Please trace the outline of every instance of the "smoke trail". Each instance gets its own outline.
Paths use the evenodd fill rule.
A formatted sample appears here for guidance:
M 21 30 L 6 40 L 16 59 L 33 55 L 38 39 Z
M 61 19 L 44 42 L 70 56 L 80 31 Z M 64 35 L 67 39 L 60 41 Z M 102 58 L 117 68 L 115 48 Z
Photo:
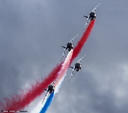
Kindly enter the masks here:
M 54 96 L 53 96 L 51 100 L 49 99 L 51 95 L 51 94 L 45 102 L 44 102 L 43 108 L 40 111 L 39 113 L 45 113 L 48 110 L 48 107 L 49 107 L 52 101 L 52 100 Z M 55 92 L 54 92 L 55 94 L 58 93 L 62 83 L 63 82 L 64 78 L 67 75 L 65 74 L 62 79 L 59 80 L 58 84 L 56 86 Z M 49 100 L 48 99 L 49 99 Z
M 72 57 L 73 51 L 72 49 L 68 54 L 65 60 L 64 61 L 63 65 L 62 63 L 62 68 L 61 69 L 58 73 L 58 77 L 55 83 L 55 94 L 58 93 L 60 87 L 63 81 L 65 76 L 66 76 L 66 72 L 69 66 L 71 57 Z M 49 106 L 46 105 L 48 101 L 47 100 L 44 106 L 40 112 L 41 113 L 45 113 L 47 109 Z M 50 104 L 49 103 L 49 105 L 50 105 Z
M 41 113 L 45 113 L 50 105 L 52 101 L 54 96 L 54 92 L 51 94 L 50 95 L 47 100 L 44 106 L 40 112 Z
M 57 81 L 57 82 L 62 78 L 63 72 L 64 74 L 67 69 L 68 69 L 70 61 L 70 60 L 72 56 L 73 51 L 71 51 L 67 56 L 64 62 L 62 62 L 59 66 L 58 64 L 54 70 L 53 68 L 53 71 L 49 74 L 50 75 L 41 82 L 37 81 L 35 85 L 32 85 L 31 89 L 28 90 L 27 93 L 22 94 L 18 95 L 14 95 L 11 99 L 5 99 L 6 103 L 6 104 L 3 109 L 6 110 L 17 110 L 15 111 L 22 109 L 32 102 L 36 97 L 40 95 L 44 92 L 43 88 L 45 88 L 46 89 L 48 85 L 52 83 L 56 78 L 58 78 Z
M 73 56 L 72 54 L 70 55 L 69 53 L 63 64 L 61 65 L 63 65 L 62 68 L 59 73 L 57 81 L 55 85 L 56 86 L 56 90 L 55 93 L 57 93 L 58 92 L 61 85 L 63 81 L 65 76 L 66 76 L 66 72 L 68 68 L 70 63 L 77 57 L 81 50 L 84 45 L 84 44 L 88 38 L 91 31 L 93 27 L 95 20 L 94 20 L 90 22 L 87 28 L 82 37 L 75 48 L 73 49 L 75 50 L 70 52 L 71 54 L 73 52 Z M 44 106 L 40 113 L 45 113 L 47 109 L 46 110 Z M 71 58 L 71 62 L 68 61 L 70 61 L 69 58 Z M 46 101 L 45 105 L 48 103 Z M 50 106 L 46 106 L 46 107 L 47 108 Z M 71 57 L 72 55 L 72 59 Z
M 21 94 L 17 94 L 12 97 L 13 98 L 8 98 L 4 99 L 4 103 L 0 102 L 0 109 L 9 110 L 15 110 L 17 111 L 22 109 L 32 102 L 33 100 L 44 92 L 43 88 L 47 88 L 48 85 L 52 82 L 58 77 L 58 73 L 61 69 L 62 65 L 61 66 L 62 62 L 61 64 L 57 65 L 49 75 L 41 82 L 37 81 L 36 84 L 32 85 L 32 87 L 26 92 Z M 72 56 L 70 64 L 73 60 L 77 57 L 85 43 L 93 27 L 95 20 L 94 20 L 90 22 L 87 28 L 82 37 L 75 48 L 74 49 L 73 55 Z M 63 74 L 59 74 L 61 80 Z M 64 70 L 61 72 L 63 73 L 66 71 Z
M 68 71 L 66 71 L 62 78 L 59 80 L 58 85 L 56 85 L 56 87 L 55 94 L 59 92 L 59 90 L 61 87 L 62 82 L 63 82 L 66 75 L 66 72 Z
M 62 64 L 58 65 L 57 65 L 49 75 L 41 82 L 37 81 L 36 84 L 32 85 L 30 89 L 26 92 L 22 94 L 17 94 L 10 98 L 6 98 L 4 99 L 5 103 L 2 103 L 1 101 L 0 105 L 1 105 L 0 109 L 7 110 L 15 110 L 17 111 L 22 109 L 32 102 L 33 100 L 44 92 L 43 88 L 47 88 L 47 86 L 53 82 L 57 77 L 58 73 L 60 70 L 62 66 Z
M 77 45 L 74 49 L 73 54 L 71 59 L 71 63 L 70 61 L 71 64 L 73 60 L 77 57 L 81 50 L 88 38 L 90 34 L 90 32 L 91 32 L 95 22 L 95 20 L 92 20 L 87 27 L 87 28 L 84 33 L 83 35 L 77 44 Z
M 73 50 L 71 50 L 68 54 L 65 60 L 64 59 L 64 64 L 63 62 L 62 67 L 58 74 L 58 76 L 57 80 L 55 84 L 55 87 L 57 87 L 56 90 L 57 93 L 59 90 L 59 88 L 66 74 L 68 67 L 69 67 L 71 58 L 72 58 Z

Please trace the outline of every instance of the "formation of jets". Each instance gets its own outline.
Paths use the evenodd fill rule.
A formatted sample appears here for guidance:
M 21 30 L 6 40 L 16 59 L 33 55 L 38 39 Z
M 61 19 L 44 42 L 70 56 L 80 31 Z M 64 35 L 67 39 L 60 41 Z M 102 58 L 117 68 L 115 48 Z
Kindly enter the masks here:
M 60 46 L 65 49 L 64 50 L 64 51 L 61 57 L 61 61 L 65 58 L 69 51 L 70 52 L 73 48 L 74 50 L 74 42 L 78 35 L 78 33 L 76 36 L 71 39 L 71 40 L 66 43 L 66 46 Z M 71 66 L 69 67 L 73 69 L 72 70 L 71 74 L 69 78 L 69 82 L 71 79 L 71 78 L 75 76 L 76 72 L 79 72 L 77 71 L 81 70 L 82 66 L 82 62 L 86 55 L 85 55 L 77 61 L 73 67 Z M 100 2 L 89 14 L 89 16 L 86 16 L 84 15 L 85 18 L 87 18 L 87 22 L 86 22 L 85 26 L 87 26 L 89 22 L 95 19 L 96 19 L 96 11 L 100 4 Z M 44 89 L 46 92 L 43 102 L 45 99 L 45 98 L 47 95 L 52 93 L 53 91 L 54 93 L 55 88 L 54 83 L 55 85 L 56 80 L 51 84 L 49 85 L 47 89 Z

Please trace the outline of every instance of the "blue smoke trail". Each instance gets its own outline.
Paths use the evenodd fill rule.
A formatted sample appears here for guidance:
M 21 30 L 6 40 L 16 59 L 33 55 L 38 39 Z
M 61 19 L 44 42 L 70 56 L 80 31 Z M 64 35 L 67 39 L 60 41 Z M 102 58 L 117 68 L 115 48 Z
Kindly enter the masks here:
M 47 100 L 45 104 L 41 110 L 40 113 L 46 113 L 46 112 L 52 101 L 54 96 L 54 92 L 51 94 L 50 95 Z

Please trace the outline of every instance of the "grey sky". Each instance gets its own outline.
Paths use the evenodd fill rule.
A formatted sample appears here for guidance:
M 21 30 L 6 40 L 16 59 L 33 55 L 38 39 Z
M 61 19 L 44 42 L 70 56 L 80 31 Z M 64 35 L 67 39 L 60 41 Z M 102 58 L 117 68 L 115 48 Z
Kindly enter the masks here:
M 77 59 L 78 59 L 86 53 L 87 56 L 83 62 L 83 67 L 82 69 L 70 83 L 67 82 L 71 71 L 69 68 L 68 74 L 65 80 L 62 85 L 62 89 L 60 91 L 55 97 L 47 113 L 79 113 L 127 113 L 128 111 L 128 88 L 127 90 L 128 82 L 128 52 L 127 54 L 128 42 L 127 34 L 128 24 L 127 20 L 128 16 L 127 14 L 128 8 L 127 9 L 128 0 L 119 0 L 70 0 L 72 1 L 64 0 L 41 0 L 43 1 L 35 0 L 13 0 L 9 1 L 5 0 L 1 0 L 0 3 L 0 81 L 0 100 L 4 98 L 19 92 L 19 89 L 25 89 L 29 88 L 32 83 L 36 80 L 46 76 L 59 61 L 63 50 L 60 46 L 64 44 L 78 33 L 79 33 L 77 40 L 78 41 L 82 35 L 84 26 L 86 19 L 82 16 L 88 14 L 98 3 L 102 3 L 101 4 L 97 11 L 97 18 L 93 29 L 90 36 Z M 28 109 L 30 113 L 39 100 L 43 98 L 43 94 L 41 98 L 41 97 L 35 101 L 29 106 L 25 109 Z

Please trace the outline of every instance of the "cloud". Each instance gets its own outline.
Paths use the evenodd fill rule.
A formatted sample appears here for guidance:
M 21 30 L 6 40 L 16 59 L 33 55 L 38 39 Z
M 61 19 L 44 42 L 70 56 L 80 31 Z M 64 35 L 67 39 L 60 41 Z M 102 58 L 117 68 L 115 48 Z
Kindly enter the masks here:
M 63 50 L 60 46 L 65 44 L 69 40 L 78 33 L 80 34 L 76 41 L 78 41 L 83 31 L 84 24 L 86 20 L 82 16 L 89 13 L 100 1 L 101 4 L 97 11 L 97 19 L 91 34 L 81 53 L 76 60 L 78 59 L 86 53 L 87 56 L 83 62 L 83 67 L 81 71 L 74 77 L 70 83 L 67 82 L 68 76 L 67 77 L 63 84 L 59 94 L 57 94 L 52 103 L 48 112 L 49 113 L 52 111 L 52 113 L 59 112 L 63 113 L 68 112 L 75 113 L 79 112 L 98 113 L 127 113 L 127 98 L 128 92 L 127 87 L 127 67 L 128 63 L 127 60 L 128 56 L 127 51 L 128 46 L 127 29 L 127 1 L 103 1 L 98 0 L 96 1 L 83 1 L 85 0 L 80 1 L 76 0 L 70 1 L 59 1 L 61 0 L 53 1 L 39 1 L 35 0 L 31 1 L 18 1 L 14 0 L 10 2 L 4 1 L 0 2 L 0 61 L 0 101 L 3 97 L 7 97 L 15 93 L 19 92 L 19 88 L 26 89 L 32 83 L 36 80 L 47 75 L 59 60 L 61 56 Z M 32 111 L 32 109 L 34 105 L 28 109 Z M 68 75 L 70 74 L 71 70 L 69 69 Z M 59 105 L 63 103 L 63 105 Z

